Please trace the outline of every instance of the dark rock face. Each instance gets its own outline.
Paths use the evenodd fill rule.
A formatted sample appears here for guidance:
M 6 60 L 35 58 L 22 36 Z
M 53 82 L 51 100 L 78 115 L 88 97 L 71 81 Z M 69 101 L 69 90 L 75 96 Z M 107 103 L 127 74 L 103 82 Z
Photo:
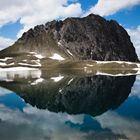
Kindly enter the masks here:
M 87 17 L 83 18 L 69 18 L 64 21 L 65 22 L 59 21 L 61 22 L 54 21 L 48 24 L 46 24 L 48 30 L 53 31 L 52 34 L 53 32 L 54 39 L 61 40 L 63 47 L 67 48 L 74 54 L 80 58 L 86 60 L 86 59 L 99 60 L 114 60 L 137 61 L 137 56 L 135 52 L 135 50 L 132 43 L 131 44 L 130 38 L 126 31 L 115 21 L 111 20 L 112 21 L 107 21 L 101 17 L 93 14 Z
M 11 90 L 15 92 L 25 100 L 25 101 L 33 106 L 35 106 L 40 109 L 47 109 L 54 112 L 66 112 L 70 114 L 89 114 L 93 116 L 96 116 L 101 114 L 111 109 L 115 109 L 121 105 L 125 100 L 128 96 L 135 81 L 135 76 L 115 77 L 105 76 L 101 76 L 97 75 L 99 76 L 76 77 L 69 77 L 67 76 L 58 82 L 54 82 L 49 78 L 42 77 L 45 79 L 43 82 L 36 85 L 31 85 L 28 81 L 30 80 L 28 79 L 20 79 L 10 82 L 2 81 L 0 82 L 0 86 L 4 87 Z
M 71 57 L 73 57 L 73 59 L 92 60 L 111 61 L 130 61 L 134 62 L 139 60 L 138 59 L 135 50 L 132 43 L 131 44 L 130 38 L 126 31 L 115 21 L 111 20 L 112 21 L 108 21 L 101 17 L 93 14 L 83 18 L 67 18 L 66 20 L 62 21 L 54 21 L 50 22 L 45 25 L 36 26 L 34 29 L 30 29 L 28 32 L 24 33 L 22 37 L 12 46 L 7 49 L 4 50 L 0 53 L 3 54 L 24 52 L 26 53 L 30 51 L 34 51 L 38 53 L 40 53 L 48 57 L 50 52 L 52 53 L 57 52 L 61 53 L 66 59 L 71 59 Z M 70 56 L 67 52 L 68 49 L 73 55 L 74 56 Z

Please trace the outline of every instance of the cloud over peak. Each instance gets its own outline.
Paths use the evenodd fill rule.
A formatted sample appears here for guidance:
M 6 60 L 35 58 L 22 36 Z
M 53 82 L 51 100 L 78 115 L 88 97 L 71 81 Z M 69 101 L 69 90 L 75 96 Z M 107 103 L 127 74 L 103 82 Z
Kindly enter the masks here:
M 13 44 L 14 42 L 15 41 L 9 38 L 1 37 L 0 35 L 0 50 L 1 50 Z
M 89 11 L 87 11 L 85 15 L 87 15 L 91 13 L 97 14 L 103 16 L 107 16 L 112 15 L 121 10 L 128 8 L 130 8 L 136 5 L 140 4 L 140 0 L 98 0 L 97 4 L 90 8 Z
M 127 29 L 127 31 L 131 38 L 131 41 L 133 42 L 135 49 L 136 47 L 136 52 L 137 52 L 139 59 L 140 57 L 140 24 L 137 28 L 133 29 Z
M 46 22 L 54 19 L 65 18 L 70 16 L 74 17 L 75 16 L 80 16 L 82 13 L 81 4 L 77 2 L 69 4 L 68 5 L 68 0 L 45 0 L 47 1 L 41 0 L 21 0 L 23 1 L 15 0 L 7 0 L 3 1 L 0 1 L 0 25 L 1 27 L 6 24 L 10 22 L 16 22 L 18 19 L 23 26 L 23 29 L 18 33 L 18 37 L 20 37 L 23 32 L 26 31 L 36 25 L 45 23 Z

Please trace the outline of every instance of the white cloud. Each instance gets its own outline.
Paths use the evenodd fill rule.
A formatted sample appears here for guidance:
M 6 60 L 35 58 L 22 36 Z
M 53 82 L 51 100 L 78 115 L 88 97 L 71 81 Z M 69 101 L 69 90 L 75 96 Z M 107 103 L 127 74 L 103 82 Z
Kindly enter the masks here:
M 114 14 L 119 11 L 127 8 L 131 8 L 136 5 L 140 4 L 140 0 L 98 0 L 97 4 L 89 9 L 89 11 L 84 15 L 87 15 L 91 13 L 97 14 L 102 16 L 106 16 Z
M 21 24 L 23 24 L 23 29 L 18 33 L 18 37 L 25 31 L 26 31 L 30 28 L 36 25 L 46 23 L 46 22 L 54 19 L 65 18 L 70 16 L 74 17 L 75 16 L 80 16 L 82 13 L 82 11 L 80 3 L 74 3 L 68 4 L 68 0 L 28 0 L 29 1 L 25 0 L 20 1 L 18 0 L 7 0 L 3 1 L 0 1 L 0 26 L 2 26 L 10 22 L 14 22 L 18 20 L 19 19 Z
M 139 58 L 140 58 L 140 25 L 135 29 L 127 29 L 127 31 L 130 36 L 135 48 L 136 48 L 136 51 Z
M 1 50 L 13 44 L 14 42 L 15 41 L 9 38 L 1 37 L 0 35 L 0 50 Z

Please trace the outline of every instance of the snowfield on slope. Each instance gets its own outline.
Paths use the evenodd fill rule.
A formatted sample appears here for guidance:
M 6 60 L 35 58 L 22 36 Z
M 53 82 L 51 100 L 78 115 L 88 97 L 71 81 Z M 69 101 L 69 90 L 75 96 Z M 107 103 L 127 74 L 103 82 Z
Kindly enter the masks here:
M 64 58 L 60 55 L 56 53 L 54 53 L 53 56 L 49 57 L 51 59 L 63 61 L 61 60 L 65 60 L 65 58 Z

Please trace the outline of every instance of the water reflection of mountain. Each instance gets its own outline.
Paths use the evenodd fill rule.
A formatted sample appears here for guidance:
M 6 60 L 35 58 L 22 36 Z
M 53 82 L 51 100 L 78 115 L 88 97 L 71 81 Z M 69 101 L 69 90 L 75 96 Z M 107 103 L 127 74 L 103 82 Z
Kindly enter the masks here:
M 47 109 L 54 112 L 66 112 L 70 114 L 89 114 L 93 116 L 99 115 L 110 109 L 114 109 L 118 107 L 128 96 L 131 91 L 131 89 L 135 80 L 135 76 L 116 77 L 106 76 L 89 76 L 85 77 L 77 76 L 79 77 L 73 76 L 66 76 L 58 75 L 50 77 L 46 77 L 42 75 L 42 78 L 38 79 L 33 78 L 29 77 L 23 78 L 16 77 L 13 81 L 2 81 L 0 82 L 0 86 L 4 87 L 11 90 L 15 92 L 25 100 L 25 101 L 33 106 L 35 106 L 40 109 Z

